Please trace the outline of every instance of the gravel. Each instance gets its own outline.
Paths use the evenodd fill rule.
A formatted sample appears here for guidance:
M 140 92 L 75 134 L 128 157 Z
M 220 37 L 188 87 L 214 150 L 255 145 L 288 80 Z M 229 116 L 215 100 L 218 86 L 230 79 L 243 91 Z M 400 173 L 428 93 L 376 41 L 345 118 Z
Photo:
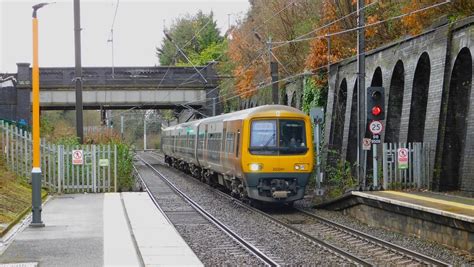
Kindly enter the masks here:
M 162 209 L 185 241 L 190 247 L 205 266 L 211 266 L 224 265 L 229 266 L 240 265 L 259 266 L 264 264 L 252 254 L 243 248 L 231 238 L 196 212 L 189 204 L 176 194 L 146 166 L 135 164 L 140 174 L 145 181 L 149 189 Z
M 212 210 L 213 215 L 217 217 L 247 239 L 254 241 L 263 252 L 276 256 L 283 265 L 317 265 L 340 264 L 344 263 L 332 256 L 327 259 L 329 253 L 324 251 L 319 247 L 315 247 L 307 241 L 296 238 L 291 234 L 282 232 L 281 227 L 269 225 L 267 220 L 218 195 L 206 185 L 187 175 L 166 166 L 157 161 L 155 156 L 154 162 L 159 164 L 155 165 L 164 175 L 173 180 L 173 183 L 208 210 Z M 474 266 L 474 257 L 466 252 L 421 239 L 414 236 L 409 236 L 364 224 L 349 216 L 337 211 L 317 210 L 311 208 L 312 197 L 306 196 L 304 200 L 295 202 L 295 206 L 341 224 L 409 249 L 457 266 Z
M 341 212 L 337 211 L 330 211 L 311 208 L 312 199 L 308 197 L 303 200 L 295 203 L 295 207 L 311 212 L 327 219 L 355 229 L 374 236 L 384 240 L 398 245 L 423 254 L 447 263 L 458 266 L 464 265 L 467 266 L 474 266 L 474 257 L 467 252 L 458 249 L 447 247 L 437 243 L 412 236 L 408 236 L 400 233 L 394 232 L 380 228 L 369 226 L 360 222 L 352 217 L 345 215 Z
M 273 260 L 282 265 L 347 265 L 348 261 L 302 237 L 273 222 L 259 214 L 242 207 L 233 201 L 215 192 L 212 188 L 189 176 L 161 164 L 153 165 L 176 185 L 182 191 L 235 232 L 246 240 L 250 242 L 261 251 L 272 258 Z M 237 265 L 245 265 L 246 263 L 240 262 L 236 262 Z M 156 158 L 153 162 L 157 163 Z

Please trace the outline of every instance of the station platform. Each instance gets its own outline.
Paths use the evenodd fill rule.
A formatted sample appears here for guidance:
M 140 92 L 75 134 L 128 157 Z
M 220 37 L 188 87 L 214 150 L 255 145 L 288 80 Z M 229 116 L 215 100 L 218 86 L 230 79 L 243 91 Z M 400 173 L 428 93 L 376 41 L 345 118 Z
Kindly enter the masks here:
M 474 198 L 470 198 L 451 195 L 427 191 L 423 192 L 411 192 L 389 191 L 373 191 L 371 192 L 353 192 L 354 195 L 358 195 L 369 198 L 378 199 L 382 201 L 425 211 L 449 217 L 455 218 L 469 222 L 474 223 Z
M 131 193 L 79 194 L 63 195 L 54 197 L 43 206 L 42 217 L 46 227 L 38 228 L 24 227 L 12 238 L 0 244 L 4 248 L 0 252 L 0 266 L 173 266 L 203 266 L 201 262 L 164 215 L 154 205 L 147 193 Z
M 434 192 L 366 191 L 353 191 L 340 198 L 316 205 L 315 208 L 335 210 L 339 210 L 369 225 L 380 227 L 399 232 L 416 236 L 474 253 L 474 199 Z

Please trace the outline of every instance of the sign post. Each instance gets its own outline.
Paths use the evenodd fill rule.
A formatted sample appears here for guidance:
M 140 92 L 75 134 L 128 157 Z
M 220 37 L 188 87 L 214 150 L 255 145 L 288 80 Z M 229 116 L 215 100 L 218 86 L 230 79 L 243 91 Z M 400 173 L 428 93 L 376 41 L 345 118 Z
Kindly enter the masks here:
M 373 184 L 374 188 L 378 188 L 378 169 L 377 148 L 377 144 L 381 144 L 381 140 L 380 135 L 383 130 L 383 126 L 382 122 L 378 120 L 373 120 L 369 125 L 369 129 L 372 134 L 372 139 L 371 141 L 373 148 L 372 154 L 373 158 Z

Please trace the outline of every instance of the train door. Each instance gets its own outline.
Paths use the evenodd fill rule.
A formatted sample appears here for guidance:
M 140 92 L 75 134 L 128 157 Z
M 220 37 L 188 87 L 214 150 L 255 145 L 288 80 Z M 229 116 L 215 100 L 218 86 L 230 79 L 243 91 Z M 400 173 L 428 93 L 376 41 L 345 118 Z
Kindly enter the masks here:
M 227 161 L 226 162 L 227 154 L 226 145 L 227 133 L 227 129 L 226 124 L 227 123 L 223 122 L 223 126 L 221 138 L 220 157 L 220 161 L 222 166 L 226 169 Z

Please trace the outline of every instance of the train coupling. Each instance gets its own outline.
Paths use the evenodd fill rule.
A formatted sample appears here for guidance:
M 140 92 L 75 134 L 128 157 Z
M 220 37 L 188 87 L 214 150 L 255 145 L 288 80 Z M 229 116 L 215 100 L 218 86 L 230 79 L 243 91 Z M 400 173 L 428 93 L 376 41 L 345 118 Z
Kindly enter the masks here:
M 294 195 L 297 193 L 297 183 L 296 179 L 292 178 L 263 178 L 262 180 L 261 178 L 257 187 L 259 191 L 259 195 L 269 197 L 276 199 L 285 199 Z
M 290 192 L 288 191 L 273 191 L 272 193 L 272 197 L 276 199 L 282 199 L 287 198 Z

